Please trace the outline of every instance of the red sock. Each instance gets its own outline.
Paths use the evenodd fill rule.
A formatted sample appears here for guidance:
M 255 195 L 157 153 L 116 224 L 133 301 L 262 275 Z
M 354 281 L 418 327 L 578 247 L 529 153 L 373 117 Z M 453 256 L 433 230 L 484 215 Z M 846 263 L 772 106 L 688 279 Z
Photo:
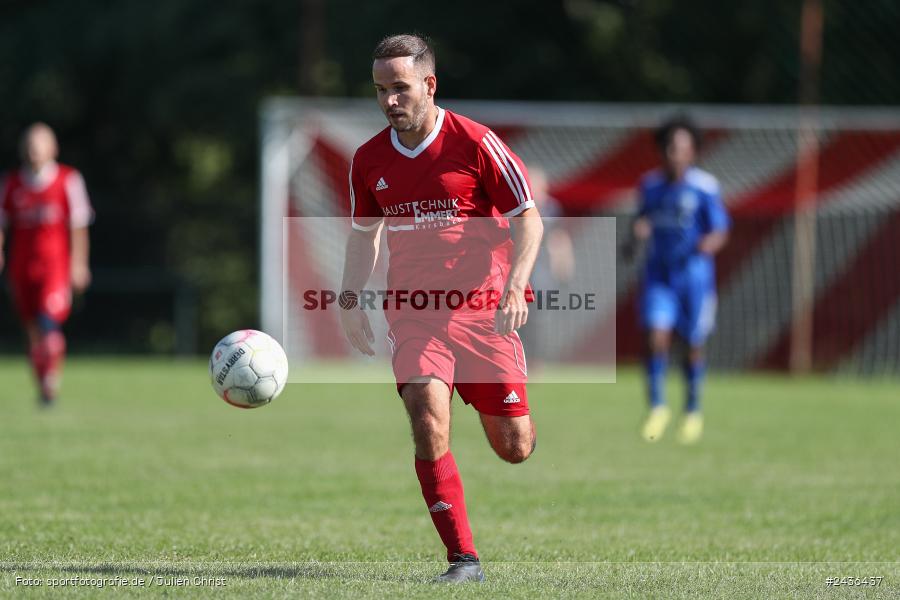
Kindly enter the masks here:
M 57 391 L 60 373 L 66 350 L 65 336 L 60 331 L 51 331 L 41 336 L 37 344 L 33 345 L 30 350 L 31 361 L 42 393 L 49 397 L 54 397 Z
M 31 345 L 29 353 L 30 360 L 36 379 L 40 382 L 45 374 L 47 367 L 47 359 L 45 350 L 45 346 L 42 339 L 39 341 Z
M 435 526 L 447 550 L 448 561 L 454 561 L 454 554 L 470 554 L 477 557 L 469 524 L 465 505 L 463 485 L 452 453 L 448 452 L 435 461 L 415 459 L 415 467 L 425 501 Z
M 66 351 L 66 341 L 62 332 L 58 331 L 52 331 L 45 334 L 42 339 L 47 359 L 47 373 L 56 373 L 61 370 Z

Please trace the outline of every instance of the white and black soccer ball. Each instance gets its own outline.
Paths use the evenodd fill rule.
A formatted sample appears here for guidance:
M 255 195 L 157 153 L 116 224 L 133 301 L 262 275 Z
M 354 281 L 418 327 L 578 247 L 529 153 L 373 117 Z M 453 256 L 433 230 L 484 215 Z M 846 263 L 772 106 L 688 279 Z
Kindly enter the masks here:
M 218 395 L 229 404 L 242 408 L 255 408 L 269 403 L 282 392 L 287 382 L 288 374 L 288 361 L 284 350 L 276 340 L 262 332 L 248 329 L 236 331 L 226 336 L 216 344 L 211 354 L 209 366 L 212 385 Z

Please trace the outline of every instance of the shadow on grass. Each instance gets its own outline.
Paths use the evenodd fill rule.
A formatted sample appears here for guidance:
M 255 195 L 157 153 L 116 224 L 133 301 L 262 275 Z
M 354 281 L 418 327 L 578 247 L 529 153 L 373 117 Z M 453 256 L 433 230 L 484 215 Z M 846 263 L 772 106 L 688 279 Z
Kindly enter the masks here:
M 373 567 L 380 564 L 388 565 L 393 563 L 356 562 L 340 563 L 311 563 L 257 566 L 249 565 L 239 566 L 228 563 L 219 564 L 212 562 L 196 566 L 182 566 L 178 565 L 104 562 L 98 563 L 58 563 L 23 562 L 19 563 L 0 563 L 0 573 L 47 571 L 73 574 L 87 574 L 111 577 L 136 574 L 152 577 L 229 577 L 249 579 L 263 578 L 280 579 L 332 579 L 405 583 L 424 583 L 429 579 L 407 575 L 393 575 Z

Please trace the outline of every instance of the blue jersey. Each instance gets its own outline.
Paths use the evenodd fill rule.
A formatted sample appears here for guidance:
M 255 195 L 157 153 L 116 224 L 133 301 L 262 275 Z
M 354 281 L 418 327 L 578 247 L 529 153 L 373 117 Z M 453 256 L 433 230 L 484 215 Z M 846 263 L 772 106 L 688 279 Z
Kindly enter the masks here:
M 699 253 L 697 248 L 702 237 L 714 231 L 725 231 L 730 227 L 730 221 L 721 199 L 719 183 L 714 176 L 696 167 L 691 167 L 680 181 L 670 181 L 662 171 L 652 171 L 641 180 L 639 215 L 648 218 L 653 228 L 647 257 L 646 276 L 652 280 L 663 280 L 678 279 L 684 273 L 706 271 L 707 277 L 712 275 L 713 264 L 710 256 Z
M 690 168 L 680 181 L 671 181 L 661 172 L 652 172 L 643 178 L 640 185 L 640 202 L 639 215 L 650 220 L 652 231 L 640 304 L 641 323 L 645 328 L 669 330 L 673 328 L 692 346 L 701 345 L 712 330 L 715 319 L 716 300 L 713 258 L 698 251 L 698 245 L 702 237 L 714 231 L 725 231 L 730 227 L 730 221 L 722 203 L 718 183 L 714 176 L 698 168 Z

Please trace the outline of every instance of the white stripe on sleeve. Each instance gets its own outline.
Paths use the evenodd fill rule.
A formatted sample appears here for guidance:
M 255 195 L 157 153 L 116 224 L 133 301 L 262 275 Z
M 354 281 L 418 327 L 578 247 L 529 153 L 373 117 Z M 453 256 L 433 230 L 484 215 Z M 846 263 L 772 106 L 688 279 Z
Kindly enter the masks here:
M 487 134 L 489 136 L 494 140 L 499 149 L 506 158 L 518 177 L 518 180 L 524 192 L 524 197 L 526 201 L 532 200 L 531 192 L 528 185 L 527 180 L 519 168 L 518 164 L 509 153 L 494 132 L 489 130 Z
M 90 204 L 84 180 L 81 173 L 74 171 L 67 176 L 65 183 L 65 189 L 69 205 L 70 219 L 70 227 L 73 229 L 87 227 L 92 223 L 94 215 L 92 208 Z
M 498 138 L 489 131 L 485 136 L 485 140 L 495 151 L 504 165 L 517 191 L 517 197 L 520 203 L 527 200 L 520 180 L 516 174 L 509 158 Z
M 507 212 L 502 214 L 502 216 L 508 218 L 516 216 L 526 210 L 535 206 L 535 202 L 533 200 L 529 200 L 519 205 L 515 208 Z
M 350 213 L 351 221 L 351 225 L 355 226 L 354 218 L 355 214 L 355 196 L 353 183 L 352 179 L 353 165 L 352 159 L 348 173 L 348 178 L 350 199 L 351 209 Z
M 523 200 L 517 187 L 513 182 L 506 168 L 505 163 L 501 160 L 492 146 L 492 144 L 488 139 L 486 134 L 482 141 L 483 141 L 485 147 L 491 155 L 496 165 L 503 175 L 506 181 L 518 203 L 522 204 Z

